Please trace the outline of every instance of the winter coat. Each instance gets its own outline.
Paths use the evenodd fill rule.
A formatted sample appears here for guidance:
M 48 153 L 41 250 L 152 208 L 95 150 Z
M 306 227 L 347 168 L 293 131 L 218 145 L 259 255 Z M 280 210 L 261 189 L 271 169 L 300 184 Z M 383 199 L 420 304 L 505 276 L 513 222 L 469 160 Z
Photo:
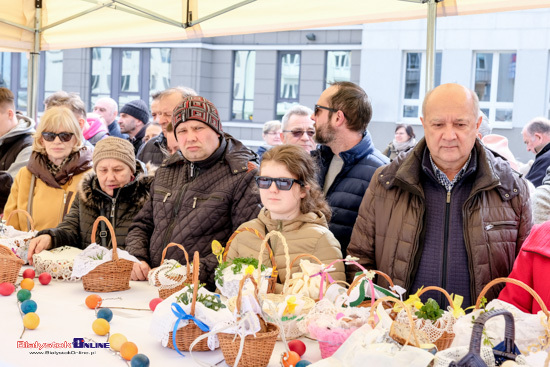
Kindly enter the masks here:
M 320 212 L 312 212 L 303 214 L 292 220 L 277 220 L 271 219 L 271 213 L 264 207 L 257 218 L 242 224 L 239 228 L 249 227 L 256 230 L 264 236 L 274 230 L 280 231 L 288 244 L 289 262 L 301 254 L 310 254 L 315 256 L 326 265 L 337 259 L 341 259 L 342 255 L 338 241 L 329 230 L 325 216 Z M 237 234 L 231 243 L 227 255 L 228 260 L 239 257 L 249 257 L 258 259 L 260 248 L 262 240 L 253 233 L 245 231 Z M 287 278 L 284 246 L 279 237 L 271 237 L 270 242 L 279 274 L 279 282 L 283 285 Z M 335 280 L 345 280 L 344 266 L 341 262 L 335 265 L 336 270 L 330 273 Z M 271 266 L 267 249 L 264 249 L 263 264 Z M 301 271 L 298 260 L 290 271 L 293 273 Z M 277 291 L 282 292 L 282 285 Z M 311 259 L 303 258 L 310 261 L 315 262 Z
M 389 143 L 388 147 L 381 153 L 386 156 L 392 161 L 396 158 L 399 153 L 405 152 L 412 148 L 416 145 L 416 141 L 415 138 L 410 138 L 406 143 L 408 144 L 403 144 L 403 145 L 399 151 L 396 147 L 396 143 L 395 140 Z
M 199 251 L 201 260 L 200 280 L 212 287 L 214 283 L 214 270 L 218 263 L 215 255 L 212 254 L 211 246 L 213 239 L 225 243 L 240 224 L 256 217 L 260 209 L 260 197 L 253 178 L 258 172 L 255 153 L 227 134 L 223 134 L 220 147 L 206 160 L 199 162 L 188 162 L 179 151 L 166 160 L 157 170 L 151 189 L 151 197 L 139 212 L 130 228 L 126 242 L 126 247 L 129 252 L 140 259 L 148 262 L 152 268 L 160 265 L 163 248 L 171 242 L 182 244 L 192 258 L 194 251 Z M 185 264 L 185 257 L 179 248 L 175 247 L 167 250 L 166 259 L 177 259 L 180 263 Z
M 83 249 L 92 243 L 91 238 L 93 223 L 100 215 L 108 218 L 115 231 L 118 248 L 124 249 L 126 237 L 131 223 L 150 195 L 149 190 L 153 177 L 151 172 L 147 172 L 138 160 L 136 167 L 136 178 L 120 189 L 115 190 L 112 198 L 101 189 L 96 172 L 89 171 L 81 181 L 78 189 L 78 193 L 69 212 L 57 227 L 40 231 L 37 235 L 48 234 L 52 237 L 52 247 L 71 246 Z M 100 223 L 95 237 L 96 243 L 112 249 L 111 235 L 108 228 Z M 105 237 L 100 236 L 102 231 L 106 233 Z
M 163 133 L 162 133 L 157 136 L 152 138 L 144 144 L 142 144 L 136 156 L 137 159 L 145 163 L 150 163 L 155 165 L 160 166 L 163 162 L 169 155 L 167 147 L 167 141 Z
M 352 148 L 339 154 L 344 162 L 341 172 L 336 177 L 325 196 L 333 212 L 329 228 L 341 245 L 342 253 L 346 257 L 346 251 L 357 216 L 359 207 L 372 176 L 377 168 L 388 163 L 389 159 L 374 147 L 370 134 L 367 130 L 360 142 Z M 324 187 L 326 175 L 334 154 L 328 146 L 322 146 L 316 151 L 312 152 L 313 157 L 317 160 L 320 170 L 318 179 L 320 186 Z
M 424 228 L 425 200 L 421 177 L 422 158 L 426 144 L 423 138 L 413 150 L 399 156 L 389 165 L 377 170 L 359 210 L 359 214 L 347 253 L 360 258 L 359 263 L 368 268 L 379 270 L 389 275 L 393 282 L 409 290 L 422 252 L 422 235 Z M 531 207 L 527 185 L 503 158 L 497 157 L 477 140 L 474 147 L 478 157 L 476 178 L 470 195 L 463 206 L 464 227 L 463 231 L 470 272 L 471 300 L 475 300 L 484 286 L 494 278 L 507 276 L 511 270 L 515 259 L 532 226 Z M 487 294 L 488 299 L 494 299 L 499 291 L 498 287 L 493 287 Z M 381 286 L 387 286 L 385 279 L 377 279 Z M 348 276 L 354 273 L 354 266 L 349 266 Z
M 75 197 L 79 183 L 87 172 L 92 168 L 92 152 L 85 147 L 72 155 L 70 160 L 62 166 L 55 179 L 45 166 L 46 157 L 34 151 L 27 166 L 21 169 L 15 178 L 4 212 L 5 217 L 14 209 L 22 209 L 27 210 L 33 219 L 36 231 L 56 227 L 68 212 Z M 28 221 L 24 215 L 18 215 L 19 221 L 10 221 L 10 225 L 19 230 L 26 230 Z M 32 188 L 32 198 L 29 204 L 29 194 Z M 30 187 L 34 177 L 34 186 Z
M 533 214 L 534 224 L 541 224 L 545 222 L 550 220 L 550 172 L 547 168 L 547 174 L 543 181 L 541 185 L 535 189 L 535 191 L 531 197 L 532 201 Z
M 516 260 L 512 271 L 508 277 L 519 280 L 531 287 L 542 299 L 546 305 L 550 304 L 550 283 L 547 278 L 547 273 L 550 266 L 550 222 L 546 222 L 541 225 L 534 225 L 529 236 L 524 243 Z M 531 295 L 521 288 L 515 285 L 507 283 L 498 298 L 514 305 L 524 312 L 535 314 L 542 309 L 536 300 Z
M 535 187 L 541 186 L 543 180 L 546 175 L 547 168 L 550 166 L 550 143 L 548 143 L 542 150 L 537 153 L 535 160 L 525 178 L 532 182 Z

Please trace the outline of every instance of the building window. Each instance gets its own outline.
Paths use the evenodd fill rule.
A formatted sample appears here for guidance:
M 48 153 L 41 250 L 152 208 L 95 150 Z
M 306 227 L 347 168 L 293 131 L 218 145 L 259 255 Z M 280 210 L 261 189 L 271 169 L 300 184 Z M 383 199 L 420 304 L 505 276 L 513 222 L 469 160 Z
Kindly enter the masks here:
M 404 59 L 404 78 L 402 107 L 402 119 L 407 122 L 412 123 L 418 123 L 421 112 L 421 106 L 425 95 L 426 63 L 425 52 L 406 52 Z M 439 85 L 441 81 L 441 72 L 442 56 L 441 52 L 437 52 L 435 58 L 434 83 L 434 87 Z
M 326 61 L 326 83 L 325 88 L 328 88 L 330 84 L 335 82 L 342 81 L 351 81 L 351 51 L 328 51 Z
M 38 111 L 43 111 L 44 107 L 43 104 L 43 100 L 52 94 L 63 89 L 62 85 L 63 77 L 63 52 L 60 50 L 56 51 L 47 51 L 43 53 L 44 63 L 44 72 L 41 74 L 44 78 L 43 87 L 43 98 L 40 99 L 40 103 L 38 107 Z
M 94 106 L 96 100 L 103 97 L 111 97 L 111 84 L 112 76 L 111 78 L 112 62 L 112 48 L 92 48 L 92 60 L 91 83 L 91 97 L 92 101 L 91 106 Z
M 152 48 L 150 58 L 150 86 L 149 95 L 170 88 L 171 74 L 171 48 Z
M 11 73 L 12 57 L 10 52 L 0 52 L 0 87 L 11 88 Z
M 498 125 L 495 127 L 511 127 L 512 125 L 516 62 L 516 53 L 508 52 L 497 52 L 493 53 L 475 53 L 475 72 L 474 89 L 480 100 L 480 109 L 488 116 L 490 121 L 495 121 Z
M 298 103 L 299 97 L 300 64 L 300 52 L 280 52 L 278 60 L 278 82 L 276 108 L 276 118 L 281 119 L 290 107 Z
M 234 51 L 234 58 L 233 82 L 232 109 L 232 120 L 253 120 L 254 98 L 255 68 L 255 61 L 256 51 Z

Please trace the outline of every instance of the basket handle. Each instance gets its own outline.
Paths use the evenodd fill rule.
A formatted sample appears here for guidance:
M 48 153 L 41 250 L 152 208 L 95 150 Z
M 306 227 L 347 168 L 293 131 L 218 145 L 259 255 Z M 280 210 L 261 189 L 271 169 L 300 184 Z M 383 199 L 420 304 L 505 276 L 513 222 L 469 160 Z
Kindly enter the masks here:
M 290 265 L 290 269 L 292 269 L 294 265 L 297 260 L 306 257 L 308 257 L 312 259 L 317 263 L 322 266 L 322 262 L 315 256 L 311 254 L 307 254 L 307 253 L 305 254 L 301 254 L 297 256 L 291 261 Z
M 475 309 L 479 309 L 482 299 L 488 290 L 493 286 L 500 283 L 510 283 L 519 286 L 528 292 L 539 304 L 542 310 L 548 319 L 550 315 L 544 302 L 538 294 L 530 287 L 526 284 L 516 279 L 512 278 L 504 277 L 500 277 L 502 278 L 497 278 L 488 283 L 481 291 L 476 302 Z
M 353 288 L 358 285 L 367 274 L 363 273 L 356 277 L 350 286 L 348 290 L 348 295 L 350 295 Z M 376 270 L 369 270 L 369 271 L 374 273 L 383 277 L 387 280 L 390 285 L 390 287 L 394 287 L 394 285 L 391 279 L 388 275 L 383 272 Z
M 258 296 L 258 288 L 257 283 L 251 274 L 247 274 L 240 280 L 239 285 L 239 290 L 236 303 L 236 308 L 240 313 L 242 298 L 242 290 L 247 279 L 250 279 L 252 283 L 254 286 L 254 296 L 259 303 Z
M 6 220 L 6 224 L 8 224 L 13 215 L 13 214 L 20 213 L 24 214 L 27 218 L 29 224 L 30 222 L 30 227 L 29 231 L 34 231 L 34 222 L 31 216 L 26 210 L 22 209 L 14 209 L 16 210 L 11 211 Z
M 446 290 L 442 288 L 435 286 L 427 286 L 429 287 L 425 287 L 420 290 L 417 295 L 419 296 L 423 294 L 428 291 L 433 290 L 441 292 L 446 298 L 449 304 L 454 311 L 455 307 L 454 304 L 450 296 Z
M 503 353 L 505 357 L 516 357 L 513 353 L 514 349 L 515 328 L 513 315 L 507 310 L 499 309 L 501 310 L 492 310 L 485 312 L 478 316 L 474 322 L 468 355 L 462 359 L 467 359 L 469 355 L 473 355 L 480 356 L 481 344 L 481 340 L 485 323 L 491 318 L 501 315 L 505 317 L 505 334 L 504 341 L 505 351 L 499 353 Z
M 245 232 L 247 231 L 253 233 L 262 240 L 264 239 L 263 235 L 257 230 L 252 228 L 247 227 L 243 227 L 243 228 L 238 229 L 231 235 L 226 244 L 224 251 L 222 261 L 226 261 L 227 256 L 230 246 L 230 245 L 238 233 Z
M 171 247 L 176 246 L 181 249 L 184 253 L 185 258 L 186 262 L 187 274 L 187 278 L 185 279 L 189 279 L 191 275 L 190 273 L 189 264 L 189 259 L 188 254 L 184 247 L 180 244 L 175 243 L 171 241 L 164 249 L 162 253 L 162 256 L 160 264 L 164 263 L 166 252 L 167 254 L 167 249 Z
M 287 274 L 290 274 L 289 266 L 290 260 L 289 262 L 288 246 L 284 237 L 280 232 L 276 231 L 270 231 L 261 242 L 260 249 L 258 256 L 259 277 L 257 283 L 259 283 L 261 279 L 261 268 L 263 253 L 264 249 L 267 248 L 269 252 L 269 257 L 271 261 L 272 265 L 272 277 L 276 278 L 278 273 L 277 268 L 277 264 L 276 264 L 273 252 L 268 242 L 273 235 L 278 236 L 282 239 L 285 252 Z
M 378 305 L 383 302 L 392 302 L 397 303 L 406 311 L 410 326 L 411 330 L 406 340 L 404 345 L 409 344 L 410 337 L 413 336 L 418 346 L 420 345 L 415 329 L 415 324 L 411 312 L 409 308 L 405 303 L 398 299 L 388 296 L 380 298 L 374 302 L 371 306 L 370 310 L 370 314 L 368 320 L 369 325 L 373 328 L 375 327 L 374 317 L 374 313 L 376 310 Z
M 198 291 L 199 285 L 199 269 L 200 263 L 199 252 L 195 250 L 193 258 L 193 295 L 190 313 L 191 316 L 195 316 L 195 308 Z
M 117 242 L 115 233 L 113 228 L 110 222 L 106 217 L 102 216 L 98 216 L 96 220 L 94 221 L 92 229 L 91 237 L 91 241 L 92 243 L 96 243 L 96 234 L 97 228 L 99 224 L 101 221 L 105 222 L 109 230 L 111 235 L 112 245 L 113 250 L 112 253 L 112 260 L 116 262 L 119 258 L 118 259 L 117 246 Z

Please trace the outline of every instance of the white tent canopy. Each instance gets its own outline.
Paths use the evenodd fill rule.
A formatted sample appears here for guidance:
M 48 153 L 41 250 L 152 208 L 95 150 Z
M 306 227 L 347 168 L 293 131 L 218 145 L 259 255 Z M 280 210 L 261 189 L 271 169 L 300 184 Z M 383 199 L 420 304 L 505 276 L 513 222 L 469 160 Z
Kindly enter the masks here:
M 302 29 L 320 27 L 427 18 L 428 12 L 427 2 L 432 9 L 428 32 L 428 55 L 434 42 L 435 18 L 435 0 L 214 0 L 4 0 L 0 0 L 0 51 L 31 52 L 29 67 L 29 106 L 36 106 L 36 93 L 37 83 L 32 82 L 38 75 L 38 51 L 148 42 L 180 40 L 193 38 Z M 550 7 L 549 0 L 443 0 L 437 0 L 437 16 L 449 16 Z M 30 107 L 29 114 L 35 115 Z

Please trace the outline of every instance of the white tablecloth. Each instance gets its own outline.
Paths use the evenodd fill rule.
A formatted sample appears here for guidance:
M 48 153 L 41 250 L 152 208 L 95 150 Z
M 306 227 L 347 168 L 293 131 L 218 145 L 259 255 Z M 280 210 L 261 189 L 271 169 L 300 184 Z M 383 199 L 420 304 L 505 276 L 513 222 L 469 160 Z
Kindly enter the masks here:
M 22 319 L 18 309 L 16 292 L 9 296 L 0 296 L 0 367 L 31 366 L 81 367 L 94 366 L 124 366 L 125 361 L 108 349 L 45 348 L 40 351 L 39 349 L 18 347 L 21 341 L 45 343 L 72 343 L 74 338 L 88 338 L 99 343 L 107 342 L 107 336 L 99 336 L 92 331 L 92 323 L 96 318 L 94 310 L 89 309 L 85 304 L 85 298 L 93 293 L 84 291 L 81 281 L 73 283 L 53 281 L 44 287 L 35 277 L 35 286 L 31 293 L 38 306 L 36 313 L 40 316 L 40 324 L 36 330 L 26 330 L 22 338 L 18 339 L 23 329 Z M 197 366 L 187 351 L 182 353 L 187 357 L 182 357 L 174 350 L 162 347 L 160 343 L 148 334 L 152 315 L 152 311 L 137 311 L 112 308 L 114 316 L 110 323 L 112 333 L 121 333 L 138 346 L 138 352 L 147 355 L 152 366 Z M 102 306 L 114 306 L 145 309 L 149 309 L 149 300 L 158 297 L 158 290 L 145 282 L 130 282 L 131 290 L 108 293 L 98 293 L 104 300 Z M 202 361 L 213 365 L 226 366 L 220 349 L 210 352 L 197 352 L 192 354 Z M 307 347 L 306 354 L 302 357 L 312 362 L 321 359 L 317 342 L 303 339 Z M 280 356 L 284 349 L 282 342 L 278 342 L 268 366 L 280 366 Z M 76 354 L 54 354 L 68 351 Z

